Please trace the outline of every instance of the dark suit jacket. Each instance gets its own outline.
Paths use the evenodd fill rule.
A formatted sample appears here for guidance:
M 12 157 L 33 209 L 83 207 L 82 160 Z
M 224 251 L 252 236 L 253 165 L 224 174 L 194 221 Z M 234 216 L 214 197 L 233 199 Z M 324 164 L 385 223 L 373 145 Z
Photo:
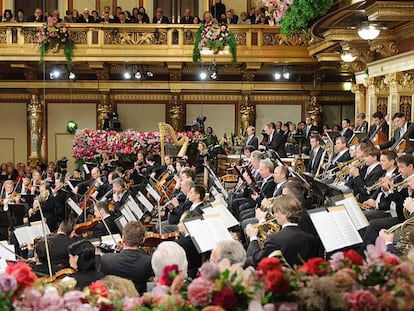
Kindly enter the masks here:
M 283 158 L 286 157 L 286 153 L 285 146 L 286 139 L 284 135 L 276 132 L 275 130 L 274 132 L 271 140 L 272 141 L 263 143 L 266 148 L 267 149 L 271 149 L 275 151 L 279 154 L 279 156 Z
M 401 140 L 400 133 L 398 127 L 398 130 L 396 129 L 393 136 L 389 141 L 385 143 L 380 145 L 380 149 L 386 149 L 391 147 L 397 142 Z M 408 122 L 407 126 L 407 130 L 404 136 L 406 136 L 411 140 L 409 141 L 414 140 L 414 123 Z M 407 150 L 406 153 L 412 153 L 413 149 L 412 145 L 410 142 L 406 142 L 410 145 Z
M 366 172 L 366 168 L 360 171 L 360 175 L 354 178 L 351 178 L 353 191 L 355 196 L 359 196 L 358 197 L 359 202 L 363 202 L 369 199 L 370 195 L 367 192 L 366 187 L 371 186 L 375 183 L 378 182 L 379 178 L 383 175 L 383 171 L 380 164 L 379 164 L 366 176 L 365 177 Z
M 121 214 L 120 210 L 122 206 L 126 203 L 127 199 L 131 196 L 131 194 L 130 190 L 127 190 L 123 195 L 119 201 L 114 202 L 115 212 L 117 214 Z
M 307 134 L 306 137 L 309 141 L 311 135 L 312 135 L 313 132 L 318 132 L 318 128 L 316 126 L 312 125 L 311 125 L 310 129 Z M 305 132 L 306 134 L 306 130 L 305 128 Z
M 70 245 L 78 240 L 78 238 L 71 238 L 61 233 L 59 233 L 55 235 L 49 238 L 49 239 L 53 244 L 53 248 L 50 253 L 52 263 L 61 265 L 65 268 L 69 268 L 69 257 L 68 248 Z
M 314 175 L 315 175 L 318 169 L 322 156 L 323 152 L 324 152 L 323 148 L 319 147 L 318 151 L 315 155 L 315 153 L 312 149 L 310 153 L 310 158 L 308 163 L 307 164 L 307 171 Z M 313 166 L 312 164 L 313 161 Z
M 329 168 L 330 169 L 337 167 L 337 163 L 345 162 L 350 160 L 351 158 L 349 151 L 348 149 L 346 152 L 341 155 L 338 159 L 335 159 L 336 156 L 332 157 L 334 158 L 332 159 L 336 161 L 334 163 L 333 161 Z
M 193 16 L 189 16 L 188 19 L 188 21 L 184 15 L 182 18 L 181 16 L 180 23 L 183 24 L 193 24 L 193 20 L 194 18 Z
M 256 151 L 258 148 L 258 138 L 256 136 L 252 136 L 254 137 L 249 141 L 246 140 L 248 140 L 248 136 L 246 139 L 244 144 L 243 149 L 248 145 L 249 145 L 253 146 Z
M 182 192 L 177 196 L 177 198 L 180 204 L 171 211 L 169 213 L 168 220 L 169 224 L 175 224 L 175 225 L 179 223 L 179 220 L 184 212 L 184 211 L 189 210 L 192 204 Z
M 177 240 L 176 241 L 185 251 L 188 263 L 188 276 L 192 278 L 196 278 L 198 271 L 202 264 L 202 254 L 199 254 L 195 245 L 190 236 L 188 235 L 189 236 L 185 236 L 181 237 Z
M 81 289 L 81 290 L 85 287 L 90 285 L 92 283 L 103 278 L 104 276 L 103 272 L 97 271 L 90 271 L 88 272 L 78 272 L 72 275 L 71 275 L 77 282 L 76 288 Z
M 161 20 L 161 24 L 168 24 L 170 23 L 168 17 L 164 16 L 162 16 Z M 159 21 L 158 20 L 155 16 L 153 19 L 153 23 L 155 24 Z
M 134 284 L 138 292 L 141 294 L 146 291 L 146 283 L 153 274 L 151 263 L 151 257 L 140 250 L 125 249 L 116 254 L 104 254 L 101 258 L 101 271 L 106 275 L 114 275 L 131 280 Z
M 226 14 L 226 6 L 222 3 L 216 3 L 211 6 L 211 10 L 210 11 L 214 18 L 220 20 L 221 14 Z
M 368 123 L 369 122 L 365 121 L 360 125 L 362 126 L 356 126 L 354 130 L 355 132 L 359 132 L 368 133 Z
M 353 131 L 351 129 L 347 128 L 343 134 L 341 135 L 347 138 L 347 141 L 349 141 L 353 135 Z M 342 134 L 342 131 L 341 132 Z
M 383 133 L 388 137 L 389 130 L 389 126 L 387 122 L 384 121 L 380 129 L 382 133 Z M 368 134 L 368 137 L 371 138 L 376 131 L 376 125 L 374 124 L 370 126 Z
M 92 238 L 99 238 L 106 235 L 109 235 L 108 231 L 105 226 L 103 222 L 104 221 L 100 221 L 96 227 L 94 228 Z M 115 234 L 120 233 L 118 227 L 115 222 L 116 217 L 112 215 L 111 215 L 104 219 L 108 227 L 112 234 Z
M 259 249 L 258 240 L 250 242 L 247 251 L 248 263 L 252 263 L 255 267 L 259 263 L 261 259 L 268 256 L 272 252 L 276 250 L 280 250 L 287 261 L 290 265 L 302 265 L 302 260 L 306 261 L 314 256 L 317 248 L 317 243 L 314 237 L 295 226 L 287 226 L 279 232 L 271 234 L 265 241 L 263 249 Z

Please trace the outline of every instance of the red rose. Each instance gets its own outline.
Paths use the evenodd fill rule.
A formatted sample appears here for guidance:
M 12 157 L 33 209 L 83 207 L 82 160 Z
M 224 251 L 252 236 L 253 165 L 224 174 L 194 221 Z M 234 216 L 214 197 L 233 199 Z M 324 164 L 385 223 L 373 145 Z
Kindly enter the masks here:
M 265 279 L 266 289 L 267 289 L 276 294 L 284 294 L 288 292 L 289 288 L 289 282 L 285 275 L 280 271 L 276 270 L 271 270 L 273 271 L 268 271 L 266 274 L 266 281 Z
M 274 257 L 268 258 L 270 257 L 265 257 L 260 261 L 258 265 L 258 269 L 263 271 L 263 272 L 265 275 L 268 271 L 277 270 L 281 271 L 282 266 L 279 259 Z
M 321 276 L 326 275 L 330 272 L 330 267 L 329 262 L 325 261 L 323 258 L 317 257 L 309 260 L 303 265 L 298 268 L 299 273 L 301 271 L 305 273 L 307 275 L 316 275 Z
M 350 249 L 343 253 L 344 259 L 347 259 L 351 261 L 352 265 L 363 265 L 364 258 L 363 260 L 363 258 L 359 253 L 352 249 Z
M 237 299 L 234 293 L 231 289 L 227 288 L 222 289 L 213 293 L 212 305 L 220 306 L 227 311 L 232 310 L 237 310 Z
M 18 263 L 8 265 L 6 269 L 6 273 L 15 277 L 17 282 L 18 283 L 20 287 L 27 287 L 33 285 L 33 284 L 37 278 L 35 274 L 32 271 L 31 267 L 26 264 L 22 262 L 16 262 Z
M 98 296 L 108 298 L 108 291 L 104 284 L 101 280 L 98 280 L 90 284 L 89 288 L 91 293 L 96 296 Z
M 167 286 L 171 286 L 172 283 L 175 277 L 175 276 L 179 274 L 179 268 L 177 264 L 173 264 L 165 267 L 161 276 L 158 281 L 158 284 Z
M 399 258 L 397 256 L 391 255 L 384 258 L 384 264 L 387 264 L 395 266 L 399 264 L 400 262 L 399 263 Z

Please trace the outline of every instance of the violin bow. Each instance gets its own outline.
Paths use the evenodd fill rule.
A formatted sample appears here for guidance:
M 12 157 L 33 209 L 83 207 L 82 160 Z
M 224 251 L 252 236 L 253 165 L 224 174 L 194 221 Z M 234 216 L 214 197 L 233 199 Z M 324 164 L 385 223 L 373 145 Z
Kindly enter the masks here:
M 100 217 L 107 231 L 111 237 L 114 243 L 114 248 L 117 244 L 117 242 L 114 236 L 110 230 L 109 227 L 106 222 L 102 215 L 101 211 L 97 207 L 95 201 L 94 202 L 94 208 L 97 210 Z
M 53 275 L 51 265 L 51 261 L 49 248 L 46 230 L 46 224 L 45 219 L 43 213 L 42 207 L 40 201 L 39 203 L 39 209 L 41 217 L 42 229 L 45 241 L 45 247 L 47 260 L 48 266 L 49 275 L 52 279 Z

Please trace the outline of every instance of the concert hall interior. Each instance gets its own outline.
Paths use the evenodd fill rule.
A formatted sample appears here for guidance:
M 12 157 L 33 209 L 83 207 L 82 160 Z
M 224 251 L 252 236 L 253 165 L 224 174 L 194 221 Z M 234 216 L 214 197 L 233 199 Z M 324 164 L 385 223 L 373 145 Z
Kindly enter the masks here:
M 176 263 L 186 276 L 195 279 L 203 262 L 216 264 L 225 257 L 232 263 L 258 267 L 263 258 L 283 255 L 286 264 L 299 266 L 316 255 L 326 260 L 337 251 L 354 251 L 365 258 L 367 245 L 379 243 L 395 256 L 412 256 L 414 216 L 414 122 L 414 1 L 340 0 L 34 0 L 0 0 L 0 109 L 5 117 L 0 124 L 0 240 L 8 240 L 9 246 L 0 243 L 0 271 L 4 268 L 1 256 L 10 251 L 15 259 L 31 260 L 34 273 L 48 281 L 59 279 L 57 272 L 64 268 L 83 286 L 112 274 L 132 280 L 132 293 L 137 295 L 149 290 L 163 274 L 163 267 Z M 97 249 L 99 254 L 94 261 L 93 251 Z M 302 310 L 301 302 L 293 300 Z

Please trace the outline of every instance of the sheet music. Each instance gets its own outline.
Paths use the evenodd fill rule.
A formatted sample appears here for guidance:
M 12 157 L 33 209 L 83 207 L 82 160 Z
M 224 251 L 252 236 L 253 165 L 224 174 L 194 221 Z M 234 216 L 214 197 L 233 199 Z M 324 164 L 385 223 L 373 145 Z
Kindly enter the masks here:
M 128 222 L 126 218 L 123 216 L 118 217 L 115 221 L 122 227 L 120 229 L 125 227 L 125 226 Z M 120 231 L 122 231 L 121 229 Z
M 134 215 L 130 210 L 128 206 L 124 205 L 120 210 L 123 216 L 125 217 L 128 222 L 131 221 L 137 221 L 137 220 Z
M 327 252 L 331 252 L 338 249 L 357 244 L 362 243 L 362 239 L 352 222 L 349 215 L 346 211 L 345 207 L 342 205 L 340 206 L 331 207 L 327 210 L 324 208 L 320 208 L 308 211 L 311 219 L 316 229 L 324 247 Z
M 31 226 L 29 227 L 32 232 L 32 234 L 36 237 L 43 237 L 44 235 L 42 223 L 42 221 L 37 221 L 29 223 Z M 50 230 L 47 224 L 45 222 L 45 228 L 46 234 L 50 234 Z
M 33 244 L 34 240 L 35 237 L 31 237 L 27 229 L 30 226 L 22 226 L 14 229 L 14 233 L 19 243 L 19 245 L 22 245 Z
M 78 216 L 80 216 L 83 212 L 81 208 L 72 200 L 74 199 L 68 198 L 67 202 L 68 204 L 71 208 L 77 215 Z
M 210 214 L 214 214 L 218 213 L 223 223 L 226 228 L 230 228 L 239 224 L 237 220 L 227 208 L 227 207 L 222 204 L 218 201 L 216 201 L 211 203 L 212 207 L 208 207 L 203 209 L 203 214 L 209 215 Z
M 69 179 L 67 182 L 67 183 L 71 190 L 72 192 L 74 189 L 74 187 L 70 181 Z
M 85 164 L 87 163 L 83 164 L 83 168 L 86 174 L 89 174 L 90 172 L 88 166 Z
M 368 226 L 369 225 L 369 221 L 367 219 L 365 215 L 359 206 L 357 201 L 353 194 L 345 194 L 343 199 L 335 202 L 335 205 L 344 205 L 344 206 L 352 221 L 357 230 L 359 230 Z
M 138 194 L 136 196 L 140 203 L 144 205 L 148 212 L 152 212 L 153 208 L 153 206 L 151 202 L 139 191 L 138 190 Z
M 4 246 L 0 246 L 0 258 L 5 260 L 16 261 L 15 249 L 15 245 L 11 244 L 8 244 L 8 241 L 0 241 L 0 243 Z
M 137 219 L 141 219 L 144 214 L 138 205 L 132 197 L 130 195 L 125 204 L 126 204 L 131 212 L 135 215 Z
M 157 191 L 155 191 L 155 189 L 149 184 L 147 184 L 146 188 L 145 188 L 156 201 L 158 202 L 162 199 L 161 198 Z
M 110 235 L 101 236 L 101 242 L 106 244 L 107 245 L 115 247 L 117 245 L 114 243 L 116 242 L 117 243 L 121 241 L 122 239 L 120 235 L 121 234 L 113 234 L 112 236 Z M 115 240 L 115 242 L 113 241 Z

